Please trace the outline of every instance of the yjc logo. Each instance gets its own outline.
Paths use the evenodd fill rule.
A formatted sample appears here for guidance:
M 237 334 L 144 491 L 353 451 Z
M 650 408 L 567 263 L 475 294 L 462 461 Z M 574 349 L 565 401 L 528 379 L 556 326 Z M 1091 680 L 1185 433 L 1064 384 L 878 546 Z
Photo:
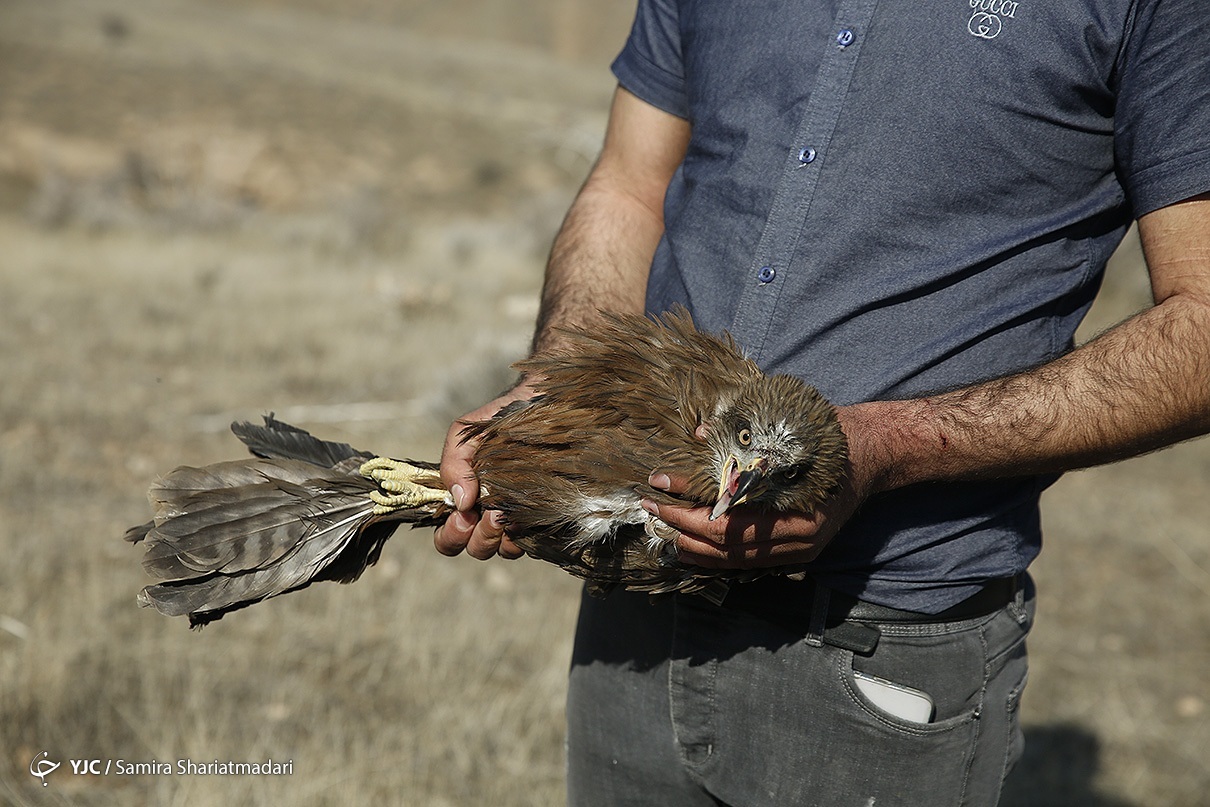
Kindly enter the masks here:
M 47 786 L 46 777 L 55 770 L 60 767 L 61 763 L 48 760 L 48 751 L 44 751 L 32 760 L 30 764 L 30 771 L 31 775 L 40 778 L 44 787 Z

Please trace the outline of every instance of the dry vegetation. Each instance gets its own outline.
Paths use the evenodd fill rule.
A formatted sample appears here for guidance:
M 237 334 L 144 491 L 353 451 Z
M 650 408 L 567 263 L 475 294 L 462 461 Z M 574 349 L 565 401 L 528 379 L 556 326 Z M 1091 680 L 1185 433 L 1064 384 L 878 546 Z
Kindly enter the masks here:
M 17 1 L 0 8 L 0 554 L 0 804 L 558 804 L 562 797 L 562 696 L 578 587 L 557 571 L 531 562 L 481 564 L 437 557 L 424 533 L 397 535 L 379 566 L 351 588 L 326 584 L 238 614 L 198 633 L 133 605 L 143 577 L 122 530 L 145 515 L 143 488 L 172 465 L 227 459 L 237 449 L 224 424 L 269 409 L 326 435 L 384 452 L 434 457 L 447 422 L 507 382 L 506 363 L 525 349 L 546 242 L 597 147 L 611 84 L 605 66 L 628 26 L 629 4 L 600 8 L 583 0 L 335 3 L 330 0 Z M 1125 464 L 1069 476 L 1047 495 L 1047 549 L 1035 570 L 1043 593 L 1024 714 L 1031 748 L 1006 800 L 1007 805 L 1202 805 L 1210 786 L 1210 496 L 1210 445 L 1202 441 Z M 294 760 L 290 778 L 52 776 L 44 789 L 27 769 L 43 749 L 53 758 Z M 1139 256 L 1125 249 L 1094 318 L 1102 326 L 1147 302 Z

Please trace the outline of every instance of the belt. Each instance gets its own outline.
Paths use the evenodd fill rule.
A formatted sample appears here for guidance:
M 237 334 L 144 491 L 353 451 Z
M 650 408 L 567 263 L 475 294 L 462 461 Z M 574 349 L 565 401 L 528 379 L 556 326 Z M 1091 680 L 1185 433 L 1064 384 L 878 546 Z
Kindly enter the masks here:
M 882 633 L 875 625 L 922 625 L 954 622 L 986 616 L 1008 606 L 1022 586 L 1021 576 L 995 579 L 985 584 L 977 593 L 934 615 L 874 604 L 845 593 L 820 587 L 809 579 L 800 581 L 771 576 L 750 582 L 733 584 L 721 604 L 725 608 L 742 611 L 804 636 L 817 634 L 821 642 L 867 655 L 873 652 Z

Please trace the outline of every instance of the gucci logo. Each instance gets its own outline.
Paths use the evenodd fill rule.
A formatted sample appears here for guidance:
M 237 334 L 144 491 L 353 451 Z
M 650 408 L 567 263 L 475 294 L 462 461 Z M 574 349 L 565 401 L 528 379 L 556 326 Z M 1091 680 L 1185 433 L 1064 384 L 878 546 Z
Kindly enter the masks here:
M 990 40 L 996 37 L 1002 31 L 1002 24 L 1000 18 L 993 14 L 985 12 L 974 12 L 968 24 L 968 32 L 977 37 Z
M 990 40 L 999 35 L 1003 27 L 1002 20 L 1006 18 L 1011 19 L 1015 17 L 1019 4 L 1018 0 L 969 0 L 969 5 L 972 10 L 972 15 L 968 23 L 968 30 L 971 35 L 983 39 Z

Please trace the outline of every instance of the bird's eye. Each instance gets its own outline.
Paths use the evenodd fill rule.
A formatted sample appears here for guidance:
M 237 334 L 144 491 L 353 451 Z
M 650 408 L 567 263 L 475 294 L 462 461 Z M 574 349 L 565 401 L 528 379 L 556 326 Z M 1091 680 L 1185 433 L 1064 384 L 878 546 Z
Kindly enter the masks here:
M 737 437 L 741 446 L 748 447 L 752 442 L 752 435 L 750 429 L 744 428 L 739 430 Z

